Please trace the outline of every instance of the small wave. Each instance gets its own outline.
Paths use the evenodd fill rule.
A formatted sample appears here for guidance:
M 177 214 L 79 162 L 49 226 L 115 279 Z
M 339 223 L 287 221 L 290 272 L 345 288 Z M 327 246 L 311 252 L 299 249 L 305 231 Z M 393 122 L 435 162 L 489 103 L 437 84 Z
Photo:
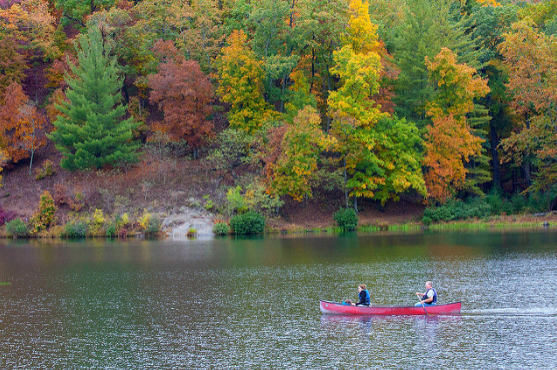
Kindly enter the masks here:
M 546 317 L 557 316 L 557 308 L 498 308 L 496 309 L 488 309 L 466 310 L 462 310 L 461 313 L 462 316 L 542 316 Z

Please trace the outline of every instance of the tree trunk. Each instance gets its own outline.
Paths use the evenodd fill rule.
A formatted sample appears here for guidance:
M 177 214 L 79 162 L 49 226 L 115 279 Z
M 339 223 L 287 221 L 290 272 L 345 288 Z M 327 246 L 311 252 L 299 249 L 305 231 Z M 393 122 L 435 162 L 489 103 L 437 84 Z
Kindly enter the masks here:
M 129 95 L 128 90 L 125 84 L 125 82 L 122 86 L 122 91 L 123 89 L 124 97 L 127 105 L 128 103 L 129 105 Z
M 348 199 L 347 180 L 347 173 L 346 162 L 346 158 L 343 159 L 344 171 L 344 177 L 345 185 L 344 189 L 345 195 L 345 208 L 348 208 Z
M 526 157 L 524 161 L 523 162 L 523 166 L 526 184 L 528 188 L 531 186 L 531 167 L 529 155 L 529 148 L 527 145 L 526 150 Z M 526 126 L 526 129 L 530 129 L 530 120 L 528 117 L 525 122 Z
M 528 187 L 530 187 L 531 183 L 531 166 L 529 161 L 524 161 L 523 164 L 524 175 L 527 188 Z
M 491 137 L 491 145 L 493 172 L 493 188 L 501 188 L 500 171 L 500 167 L 499 163 L 497 147 L 499 143 L 499 138 L 496 129 L 494 125 L 490 125 Z
M 284 100 L 286 87 L 288 76 L 288 74 L 287 74 L 283 77 L 282 88 L 282 92 L 280 100 L 279 112 L 282 113 L 284 113 Z
M 357 198 L 355 195 L 353 198 L 353 203 L 355 212 L 358 213 Z
M 30 162 L 29 171 L 29 175 L 33 174 L 32 173 L 32 166 L 34 154 L 34 150 L 35 151 L 33 147 L 32 147 L 31 151 Z
M 328 95 L 331 90 L 331 76 L 329 72 L 329 70 L 327 67 L 327 87 L 328 89 L 325 97 L 328 98 Z M 329 115 L 327 113 L 326 117 L 327 123 L 326 129 L 326 133 L 328 133 L 330 129 L 331 121 L 331 119 Z

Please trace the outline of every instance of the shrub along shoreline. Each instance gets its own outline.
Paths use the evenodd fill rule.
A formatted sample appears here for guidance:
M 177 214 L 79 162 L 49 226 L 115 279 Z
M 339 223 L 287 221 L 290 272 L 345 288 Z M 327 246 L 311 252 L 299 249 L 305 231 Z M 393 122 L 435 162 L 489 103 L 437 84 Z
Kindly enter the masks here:
M 368 224 L 360 225 L 353 229 L 340 227 L 337 223 L 325 227 L 309 228 L 300 226 L 286 229 L 269 226 L 264 226 L 253 232 L 236 232 L 227 222 L 218 222 L 214 224 L 213 233 L 216 237 L 225 237 L 229 235 L 267 235 L 288 234 L 293 235 L 326 233 L 327 234 L 337 234 L 349 232 L 376 233 L 407 233 L 428 231 L 486 230 L 523 229 L 537 229 L 557 227 L 557 214 L 552 213 L 541 215 L 498 216 L 490 219 L 480 219 L 476 218 L 463 221 L 452 221 L 426 225 L 418 222 L 394 224 Z M 165 238 L 169 236 L 161 228 L 161 216 L 154 214 L 146 214 L 150 218 L 147 229 L 138 221 L 127 223 L 121 221 L 124 227 L 118 228 L 118 221 L 112 220 L 107 226 L 93 227 L 89 217 L 82 216 L 77 220 L 72 220 L 63 225 L 55 225 L 47 230 L 37 233 L 30 230 L 30 226 L 22 220 L 17 218 L 7 223 L 0 233 L 0 238 L 12 238 L 16 239 L 25 238 L 53 238 L 68 239 L 91 238 L 117 238 L 121 239 L 134 238 Z M 198 230 L 192 229 L 187 234 L 187 238 L 195 238 Z M 247 229 L 254 226 L 246 226 Z
M 145 211 L 139 214 L 130 215 L 127 213 L 111 215 L 105 215 L 101 209 L 95 209 L 93 213 L 88 215 L 76 212 L 69 213 L 67 222 L 60 224 L 55 216 L 56 208 L 53 198 L 48 191 L 44 191 L 40 197 L 38 209 L 30 219 L 17 218 L 14 212 L 6 212 L 0 208 L 0 225 L 5 225 L 0 232 L 0 237 L 10 238 L 58 238 L 117 237 L 121 238 L 134 237 L 140 235 L 156 237 L 161 235 L 161 220 L 159 215 Z
M 451 200 L 439 206 L 426 208 L 421 222 L 386 224 L 373 224 L 359 225 L 358 215 L 353 208 L 342 208 L 333 214 L 330 226 L 316 228 L 294 227 L 287 229 L 281 229 L 267 225 L 265 217 L 260 213 L 253 211 L 246 211 L 231 215 L 229 221 L 216 219 L 212 232 L 215 236 L 239 235 L 315 233 L 319 232 L 334 233 L 351 231 L 368 232 L 412 232 L 425 230 L 442 231 L 483 229 L 526 228 L 548 227 L 557 225 L 557 212 L 547 212 L 527 213 L 540 209 L 540 201 L 527 203 L 517 197 L 511 200 L 506 200 L 494 193 L 484 197 L 473 198 L 466 202 L 459 200 Z M 29 219 L 17 218 L 14 212 L 7 212 L 0 208 L 0 233 L 0 237 L 9 238 L 90 238 L 94 237 L 119 238 L 138 237 L 163 238 L 168 236 L 162 228 L 162 215 L 145 211 L 141 212 L 107 215 L 100 209 L 95 209 L 92 214 L 70 213 L 64 223 L 59 223 L 55 217 L 56 207 L 50 192 L 46 191 L 41 195 L 37 212 Z M 187 237 L 195 237 L 198 230 L 189 229 Z

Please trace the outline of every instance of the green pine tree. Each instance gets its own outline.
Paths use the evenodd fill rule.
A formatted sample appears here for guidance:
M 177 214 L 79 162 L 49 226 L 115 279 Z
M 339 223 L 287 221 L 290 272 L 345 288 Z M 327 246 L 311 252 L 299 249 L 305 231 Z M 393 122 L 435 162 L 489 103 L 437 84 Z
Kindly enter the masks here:
M 426 56 L 431 59 L 435 57 L 444 46 L 451 49 L 458 55 L 459 63 L 465 63 L 469 66 L 478 68 L 478 61 L 477 42 L 470 34 L 471 25 L 467 17 L 459 14 L 459 9 L 454 1 L 448 0 L 407 0 L 407 7 L 405 11 L 405 21 L 397 31 L 392 41 L 394 58 L 400 73 L 396 82 L 396 110 L 399 116 L 415 122 L 421 130 L 429 122 L 425 113 L 425 105 L 432 99 L 435 89 L 429 82 L 429 75 L 424 61 Z
M 474 104 L 474 109 L 468 118 L 468 122 L 474 135 L 482 138 L 483 142 L 480 155 L 471 157 L 470 161 L 466 165 L 468 172 L 464 186 L 464 191 L 476 195 L 485 195 L 481 188 L 481 186 L 493 180 L 492 179 L 491 170 L 489 161 L 488 150 L 490 150 L 490 143 L 487 139 L 490 121 L 489 111 L 482 104 Z
M 61 167 L 70 170 L 93 168 L 100 168 L 108 164 L 123 164 L 137 161 L 139 144 L 132 137 L 132 131 L 138 124 L 134 122 L 132 118 L 121 120 L 126 112 L 125 106 L 120 104 L 121 98 L 120 89 L 124 85 L 119 76 L 115 58 L 109 56 L 110 50 L 104 41 L 98 28 L 92 27 L 80 38 L 78 56 L 78 66 L 70 65 L 75 77 L 66 75 L 66 81 L 69 87 L 66 93 L 69 102 L 64 103 L 58 108 L 61 113 L 53 124 L 57 129 L 47 136 L 54 142 L 57 149 L 63 156 Z

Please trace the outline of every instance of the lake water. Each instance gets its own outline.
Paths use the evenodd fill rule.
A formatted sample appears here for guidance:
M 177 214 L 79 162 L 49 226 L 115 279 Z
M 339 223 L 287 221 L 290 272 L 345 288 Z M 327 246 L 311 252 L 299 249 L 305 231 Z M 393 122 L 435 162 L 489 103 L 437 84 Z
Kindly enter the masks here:
M 149 369 L 372 368 L 401 369 L 418 367 L 484 369 L 557 368 L 557 232 L 551 229 L 532 231 L 433 233 L 382 235 L 313 236 L 293 238 L 219 239 L 200 241 L 87 241 L 83 242 L 33 241 L 0 241 L 0 369 Z M 461 316 L 426 317 L 353 317 L 321 315 L 318 300 L 356 299 L 358 283 L 368 284 L 374 305 L 410 305 L 416 303 L 415 291 L 422 291 L 425 280 L 433 280 L 441 302 L 463 301 Z

